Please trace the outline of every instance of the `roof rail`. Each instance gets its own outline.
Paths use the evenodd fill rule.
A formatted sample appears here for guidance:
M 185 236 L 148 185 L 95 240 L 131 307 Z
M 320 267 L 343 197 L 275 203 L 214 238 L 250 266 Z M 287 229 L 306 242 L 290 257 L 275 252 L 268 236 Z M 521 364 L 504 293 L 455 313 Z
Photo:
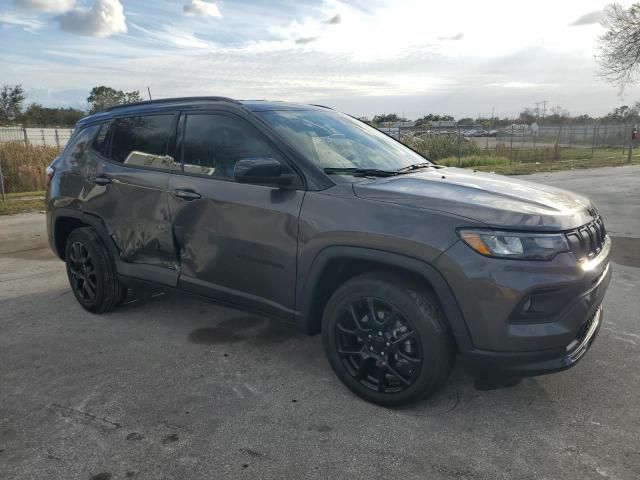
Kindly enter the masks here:
M 317 104 L 311 104 L 309 105 L 314 106 L 327 109 L 333 110 L 333 108 L 323 105 Z
M 113 105 L 101 111 L 106 112 L 111 111 L 116 109 L 134 106 L 145 105 L 186 102 L 195 101 L 223 101 L 237 103 L 239 102 L 231 98 L 219 96 L 197 96 L 193 97 L 187 97 L 165 98 L 129 103 Z

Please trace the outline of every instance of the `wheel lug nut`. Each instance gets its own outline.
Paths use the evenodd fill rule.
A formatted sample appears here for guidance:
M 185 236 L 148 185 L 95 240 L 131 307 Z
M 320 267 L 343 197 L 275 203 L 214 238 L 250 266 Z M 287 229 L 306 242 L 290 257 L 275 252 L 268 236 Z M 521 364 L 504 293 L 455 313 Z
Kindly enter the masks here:
M 382 332 L 380 331 L 378 331 L 378 336 L 382 336 Z
M 387 341 L 386 346 L 389 347 L 390 345 L 389 341 L 388 343 Z
M 369 347 L 369 350 L 372 351 L 373 351 L 373 347 Z

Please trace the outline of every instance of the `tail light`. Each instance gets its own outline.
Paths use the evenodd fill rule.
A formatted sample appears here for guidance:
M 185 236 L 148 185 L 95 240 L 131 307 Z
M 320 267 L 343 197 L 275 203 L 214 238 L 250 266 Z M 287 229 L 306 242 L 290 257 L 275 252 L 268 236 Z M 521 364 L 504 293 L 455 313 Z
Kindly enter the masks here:
M 47 186 L 49 186 L 55 172 L 55 168 L 50 165 L 46 169 L 46 177 L 47 181 L 46 182 Z

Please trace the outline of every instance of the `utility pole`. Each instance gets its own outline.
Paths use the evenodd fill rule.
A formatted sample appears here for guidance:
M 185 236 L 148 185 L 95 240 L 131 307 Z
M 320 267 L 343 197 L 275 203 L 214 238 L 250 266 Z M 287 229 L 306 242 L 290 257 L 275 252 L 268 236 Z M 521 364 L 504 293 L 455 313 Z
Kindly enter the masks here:
M 543 112 L 542 119 L 544 122 L 544 119 L 546 115 L 546 107 L 547 103 L 551 103 L 550 102 L 546 100 L 539 102 L 543 104 Z
M 148 92 L 149 100 L 152 100 L 150 89 L 149 85 L 147 88 Z
M 540 104 L 543 102 L 534 102 L 536 106 L 536 118 L 539 118 L 540 114 Z

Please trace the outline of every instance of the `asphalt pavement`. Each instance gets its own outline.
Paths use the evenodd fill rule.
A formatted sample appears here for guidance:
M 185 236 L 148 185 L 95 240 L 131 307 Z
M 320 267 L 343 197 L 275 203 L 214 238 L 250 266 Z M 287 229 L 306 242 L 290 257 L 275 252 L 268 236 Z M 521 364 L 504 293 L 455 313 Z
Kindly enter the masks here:
M 319 337 L 307 337 L 288 330 L 274 320 L 175 294 L 145 295 L 104 316 L 90 315 L 78 305 L 69 289 L 63 263 L 53 257 L 47 246 L 43 213 L 0 217 L 0 479 L 83 479 L 358 478 L 447 479 L 640 479 L 640 166 L 534 174 L 527 178 L 589 195 L 601 210 L 614 243 L 614 276 L 605 301 L 605 321 L 594 347 L 576 367 L 562 373 L 525 380 L 514 388 L 479 392 L 458 365 L 442 391 L 415 406 L 391 410 L 365 403 L 341 386 L 325 360 Z

